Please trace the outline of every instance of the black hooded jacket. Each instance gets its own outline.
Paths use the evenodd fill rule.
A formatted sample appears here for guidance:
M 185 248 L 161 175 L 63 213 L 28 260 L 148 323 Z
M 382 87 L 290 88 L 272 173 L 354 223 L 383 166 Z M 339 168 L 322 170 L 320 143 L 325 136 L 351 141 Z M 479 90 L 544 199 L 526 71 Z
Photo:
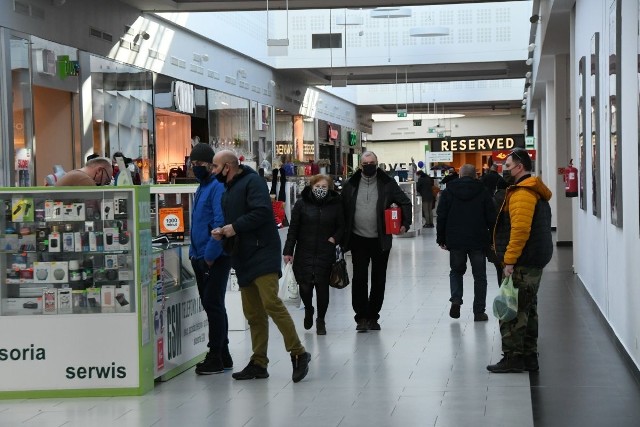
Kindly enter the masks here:
M 446 245 L 447 249 L 471 249 L 476 250 L 489 248 L 491 241 L 491 232 L 497 214 L 491 196 L 481 181 L 470 177 L 463 177 L 448 183 L 446 189 L 441 192 L 437 212 L 437 244 Z
M 328 284 L 331 267 L 336 259 L 336 245 L 327 240 L 332 236 L 336 242 L 340 242 L 344 231 L 344 218 L 340 196 L 334 190 L 330 190 L 324 199 L 318 200 L 314 197 L 311 187 L 307 186 L 301 193 L 301 197 L 295 204 L 292 210 L 291 219 L 286 241 L 284 246 L 283 255 L 294 255 L 295 247 L 295 255 L 293 263 L 293 271 L 298 283 L 312 284 L 310 283 Z

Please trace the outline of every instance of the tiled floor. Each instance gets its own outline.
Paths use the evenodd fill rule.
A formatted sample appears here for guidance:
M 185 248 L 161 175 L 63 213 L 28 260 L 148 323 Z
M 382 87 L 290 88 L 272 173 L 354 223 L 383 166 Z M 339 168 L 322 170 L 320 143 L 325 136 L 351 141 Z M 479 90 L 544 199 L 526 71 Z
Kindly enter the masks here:
M 559 309 L 547 292 L 577 287 L 570 271 L 570 250 L 559 251 L 543 278 L 541 309 L 541 374 L 531 376 L 534 392 L 533 409 L 529 374 L 496 375 L 487 373 L 485 365 L 500 358 L 500 339 L 497 323 L 490 314 L 490 322 L 474 323 L 471 311 L 472 287 L 470 271 L 465 278 L 465 289 L 469 292 L 459 320 L 449 319 L 448 255 L 435 245 L 435 233 L 432 229 L 415 238 L 395 239 L 389 263 L 386 298 L 381 319 L 382 330 L 378 332 L 355 333 L 349 290 L 332 290 L 327 322 L 328 335 L 320 337 L 302 328 L 303 310 L 293 310 L 293 316 L 304 344 L 313 357 L 308 377 L 297 385 L 291 382 L 291 365 L 278 330 L 271 330 L 269 379 L 235 382 L 229 373 L 199 377 L 191 370 L 165 383 L 159 383 L 151 393 L 140 397 L 106 398 L 17 400 L 0 401 L 0 426 L 223 426 L 228 427 L 311 426 L 498 426 L 605 425 L 607 401 L 618 402 L 612 406 L 618 415 L 613 425 L 637 425 L 639 388 L 618 355 L 613 379 L 603 380 L 591 388 L 591 378 L 573 374 L 570 360 L 560 367 L 551 360 L 555 346 L 566 352 L 555 326 L 563 320 L 552 314 Z M 607 348 L 598 351 L 597 369 L 601 368 L 607 351 L 616 353 L 615 346 L 599 323 L 584 293 L 569 291 L 563 297 L 576 301 L 571 312 L 562 311 L 562 316 L 576 316 L 589 337 Z M 231 332 L 230 340 L 236 368 L 243 368 L 250 354 L 249 332 Z M 487 299 L 489 306 L 497 290 L 494 268 L 487 267 L 489 286 Z M 576 337 L 573 343 L 579 348 L 591 344 Z M 581 366 L 588 366 L 591 359 L 582 357 Z M 548 281 L 559 286 L 547 286 Z

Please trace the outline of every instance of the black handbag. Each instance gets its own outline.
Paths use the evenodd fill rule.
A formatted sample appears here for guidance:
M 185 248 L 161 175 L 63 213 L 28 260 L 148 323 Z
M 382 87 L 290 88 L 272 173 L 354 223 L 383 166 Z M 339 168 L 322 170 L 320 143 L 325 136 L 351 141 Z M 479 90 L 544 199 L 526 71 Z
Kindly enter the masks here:
M 330 278 L 329 283 L 330 286 L 338 289 L 342 289 L 349 285 L 350 281 L 347 269 L 347 265 L 342 250 L 339 246 L 336 246 L 336 260 L 333 264 L 331 268 Z

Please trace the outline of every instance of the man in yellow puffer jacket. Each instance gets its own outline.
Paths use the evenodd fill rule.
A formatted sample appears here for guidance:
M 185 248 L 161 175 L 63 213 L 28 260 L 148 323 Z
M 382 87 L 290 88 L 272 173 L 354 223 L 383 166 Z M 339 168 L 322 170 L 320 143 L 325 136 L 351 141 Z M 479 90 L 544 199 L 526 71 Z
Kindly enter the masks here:
M 502 260 L 504 277 L 512 276 L 514 287 L 518 289 L 518 312 L 516 318 L 508 322 L 500 321 L 500 327 L 502 342 L 503 359 L 496 364 L 487 366 L 488 371 L 495 373 L 507 373 L 538 370 L 537 338 L 538 334 L 537 294 L 543 269 L 550 260 L 553 253 L 553 244 L 551 234 L 551 212 L 549 203 L 552 193 L 540 178 L 531 175 L 532 161 L 525 149 L 517 148 L 507 157 L 504 167 L 515 178 L 515 185 L 509 187 L 497 220 L 494 232 L 494 245 L 497 257 Z

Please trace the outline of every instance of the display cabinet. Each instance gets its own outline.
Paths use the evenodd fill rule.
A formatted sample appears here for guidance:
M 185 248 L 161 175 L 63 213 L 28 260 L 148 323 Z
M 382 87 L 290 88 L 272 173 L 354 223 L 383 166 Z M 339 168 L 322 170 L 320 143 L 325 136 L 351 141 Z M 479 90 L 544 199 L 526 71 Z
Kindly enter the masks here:
M 0 304 L 0 396 L 73 396 L 141 394 L 153 387 L 153 380 L 150 309 L 150 291 L 152 264 L 150 217 L 150 199 L 148 187 L 46 188 L 0 188 Z

